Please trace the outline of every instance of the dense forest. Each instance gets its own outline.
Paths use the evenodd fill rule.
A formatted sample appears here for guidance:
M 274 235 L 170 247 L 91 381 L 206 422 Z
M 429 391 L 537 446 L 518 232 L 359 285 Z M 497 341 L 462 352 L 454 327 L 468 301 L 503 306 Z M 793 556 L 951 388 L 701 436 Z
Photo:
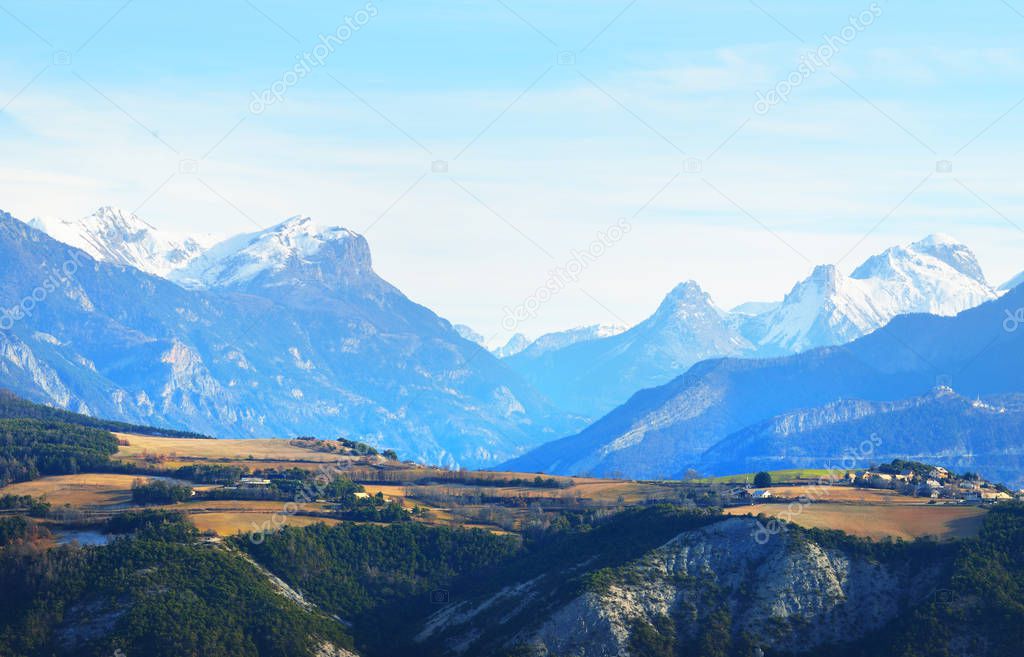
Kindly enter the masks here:
M 430 592 L 461 574 L 485 570 L 512 557 L 518 551 L 518 541 L 511 537 L 496 536 L 486 531 L 430 527 L 417 523 L 394 524 L 386 526 L 345 524 L 330 527 L 319 525 L 301 529 L 285 528 L 258 545 L 244 538 L 236 539 L 236 546 L 249 552 L 256 560 L 331 613 L 352 621 L 388 603 L 413 597 L 429 597 Z
M 48 475 L 74 474 L 78 472 L 104 470 L 110 466 L 110 457 L 118 450 L 117 439 L 107 431 L 49 420 L 27 419 L 1 419 L 0 424 L 0 486 Z
M 186 485 L 160 480 L 155 480 L 147 483 L 142 480 L 135 480 L 132 485 L 132 502 L 141 505 L 154 505 L 173 504 L 189 500 L 194 494 L 193 489 Z

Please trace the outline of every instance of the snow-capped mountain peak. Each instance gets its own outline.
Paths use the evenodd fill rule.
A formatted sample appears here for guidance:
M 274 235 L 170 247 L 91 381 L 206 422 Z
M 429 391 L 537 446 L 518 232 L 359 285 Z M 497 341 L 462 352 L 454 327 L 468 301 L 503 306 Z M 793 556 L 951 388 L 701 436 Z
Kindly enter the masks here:
M 872 278 L 911 278 L 923 269 L 930 270 L 927 275 L 933 277 L 955 278 L 959 275 L 964 276 L 983 286 L 989 287 L 975 254 L 965 245 L 948 236 L 936 233 L 909 245 L 893 247 L 876 256 L 870 258 L 853 272 L 852 277 L 861 279 Z
M 303 279 L 334 287 L 345 285 L 358 279 L 372 275 L 372 262 L 368 244 L 362 236 L 343 227 L 323 225 L 306 216 L 296 215 L 265 230 L 233 237 L 210 248 L 205 255 L 170 276 L 173 280 L 190 287 L 226 287 L 244 285 L 255 281 L 283 276 L 290 280 Z
M 260 241 L 276 246 L 277 253 L 286 253 L 290 256 L 308 256 L 317 253 L 328 242 L 342 240 L 358 239 L 357 234 L 345 228 L 337 226 L 325 226 L 315 221 L 310 216 L 296 215 L 266 230 L 259 233 L 253 243 Z
M 211 240 L 207 238 L 180 237 L 158 229 L 135 214 L 113 206 L 103 206 L 91 215 L 79 220 L 50 220 L 34 219 L 30 223 L 34 228 L 44 231 L 57 240 L 81 249 L 97 260 L 123 266 L 129 266 L 157 276 L 166 277 L 173 271 L 187 265 L 201 255 Z
M 911 244 L 909 248 L 915 251 L 932 256 L 948 265 L 955 270 L 984 285 L 988 285 L 981 267 L 975 255 L 969 247 L 951 237 L 940 234 L 933 234 L 920 241 Z
M 753 341 L 770 354 L 794 352 L 839 341 L 848 341 L 872 329 L 877 316 L 868 291 L 854 279 L 844 276 L 834 265 L 818 265 L 808 278 L 796 284 L 780 305 L 754 321 Z
M 931 235 L 910 245 L 893 247 L 869 258 L 848 277 L 831 265 L 817 266 L 811 276 L 796 285 L 780 306 L 748 322 L 743 331 L 750 339 L 771 354 L 806 350 L 815 347 L 844 343 L 877 329 L 899 314 L 922 312 L 940 315 L 953 315 L 995 298 L 996 294 L 988 285 L 976 258 L 968 247 L 947 236 Z

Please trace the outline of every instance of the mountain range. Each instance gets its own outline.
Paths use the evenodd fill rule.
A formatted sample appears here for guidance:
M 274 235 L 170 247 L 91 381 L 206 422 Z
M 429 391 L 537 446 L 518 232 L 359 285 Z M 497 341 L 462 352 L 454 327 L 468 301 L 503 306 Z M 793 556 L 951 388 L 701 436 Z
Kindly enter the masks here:
M 868 259 L 848 277 L 831 265 L 817 266 L 808 278 L 796 284 L 780 303 L 748 303 L 730 312 L 721 310 L 695 280 L 674 288 L 651 317 L 624 332 L 534 354 L 527 348 L 507 359 L 510 365 L 562 409 L 594 418 L 610 411 L 640 389 L 663 385 L 703 359 L 726 356 L 759 358 L 793 354 L 818 347 L 844 344 L 879 328 L 899 314 L 914 313 L 952 315 L 997 297 L 999 293 L 989 286 L 972 251 L 949 237 L 934 235 L 904 247 L 894 247 Z
M 991 413 L 955 397 L 885 405 L 872 404 L 927 395 L 936 385 L 951 387 L 968 399 L 1013 394 L 1024 390 L 1024 332 L 1004 328 L 1006 316 L 1024 306 L 1024 287 L 1017 287 L 1003 296 L 953 317 L 919 314 L 897 316 L 884 327 L 846 345 L 820 348 L 793 356 L 761 359 L 724 358 L 705 360 L 667 384 L 642 391 L 580 433 L 545 445 L 503 466 L 516 471 L 611 474 L 640 478 L 680 476 L 690 467 L 713 474 L 725 474 L 735 467 L 786 463 L 823 468 L 875 433 L 885 454 L 932 454 L 937 461 L 963 466 L 966 458 L 989 469 L 1004 468 L 1020 478 L 1016 462 L 1021 452 L 1018 412 Z
M 93 245 L 102 258 L 57 241 L 6 214 L 0 216 L 0 305 L 5 309 L 0 334 L 0 376 L 7 388 L 32 399 L 96 416 L 187 429 L 226 437 L 315 435 L 340 436 L 396 447 L 408 458 L 452 464 L 494 464 L 581 424 L 559 412 L 489 352 L 461 338 L 448 322 L 408 298 L 373 272 L 366 239 L 343 229 L 325 228 L 302 216 L 212 247 L 178 274 L 190 285 L 180 285 L 111 259 L 127 251 Z M 114 224 L 129 215 L 107 214 Z M 130 230 L 100 234 L 134 235 Z
M 159 423 L 224 436 L 339 434 L 397 448 L 405 457 L 460 466 L 493 466 L 509 458 L 518 469 L 648 476 L 676 475 L 693 466 L 708 471 L 780 458 L 778 452 L 713 447 L 724 438 L 781 415 L 835 403 L 844 398 L 883 403 L 926 395 L 933 383 L 887 389 L 862 383 L 847 389 L 836 389 L 837 382 L 854 376 L 864 359 L 839 362 L 862 349 L 858 340 L 908 312 L 948 317 L 998 298 L 969 247 L 939 234 L 874 255 L 847 276 L 831 265 L 818 266 L 780 301 L 747 303 L 726 312 L 694 280 L 675 286 L 649 318 L 632 327 L 595 325 L 546 334 L 532 341 L 517 333 L 507 344 L 488 350 L 483 336 L 464 324 L 455 326 L 409 299 L 374 272 L 367 240 L 352 231 L 298 215 L 270 228 L 219 241 L 167 235 L 131 213 L 106 206 L 79 222 L 33 221 L 31 228 L 4 214 L 0 252 L 11 265 L 1 274 L 0 303 L 15 310 L 41 272 L 57 271 L 70 258 L 85 264 L 0 337 L 0 374 L 14 391 L 58 406 L 133 422 Z M 791 362 L 807 362 L 831 353 L 826 369 L 801 372 L 752 401 L 733 389 L 732 373 L 789 363 L 784 357 L 811 350 Z M 855 342 L 840 351 L 817 350 Z M 978 388 L 978 393 L 1017 392 Z M 832 378 L 821 387 L 814 377 Z M 46 229 L 57 242 L 32 228 Z

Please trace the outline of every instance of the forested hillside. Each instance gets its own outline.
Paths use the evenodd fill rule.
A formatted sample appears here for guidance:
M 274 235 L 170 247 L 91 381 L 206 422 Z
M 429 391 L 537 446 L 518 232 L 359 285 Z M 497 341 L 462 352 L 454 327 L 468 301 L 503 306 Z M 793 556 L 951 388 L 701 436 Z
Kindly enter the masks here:
M 1024 642 L 1024 506 L 1009 504 L 991 509 L 979 537 L 955 542 L 871 542 L 834 532 L 779 525 L 759 541 L 764 519 L 723 517 L 715 512 L 663 507 L 626 511 L 610 517 L 579 516 L 525 541 L 474 530 L 425 527 L 414 523 L 386 526 L 349 524 L 286 529 L 258 544 L 241 537 L 227 544 L 207 543 L 177 514 L 162 510 L 115 517 L 106 530 L 127 535 L 104 547 L 33 550 L 30 524 L 17 518 L 0 524 L 0 589 L 0 653 L 6 657 L 145 655 L 347 655 L 338 646 L 347 646 L 365 657 L 540 657 L 550 655 L 628 655 L 632 657 L 794 657 L 827 654 L 836 657 L 1006 657 Z M 271 573 L 305 597 L 272 583 Z
M 82 657 L 110 657 L 115 654 L 178 657 L 189 655 L 208 657 L 292 657 L 345 654 L 340 652 L 319 652 L 327 646 L 343 646 L 351 644 L 338 622 L 301 606 L 278 592 L 266 576 L 237 554 L 219 547 L 196 543 L 195 530 L 178 519 L 159 518 L 155 523 L 133 522 L 139 533 L 102 548 L 62 548 L 39 552 L 9 548 L 0 552 L 0 653 L 6 657 L 37 657 L 59 655 Z
M 27 419 L 2 419 L 0 423 L 0 486 L 14 482 L 30 480 L 45 475 L 73 474 L 83 471 L 94 471 L 106 469 L 109 465 L 109 458 L 118 450 L 117 439 L 108 431 L 54 421 Z
M 0 389 L 0 419 L 35 419 L 56 421 L 114 432 L 131 433 L 146 435 L 185 438 L 206 438 L 202 434 L 106 420 L 30 402 L 7 390 Z

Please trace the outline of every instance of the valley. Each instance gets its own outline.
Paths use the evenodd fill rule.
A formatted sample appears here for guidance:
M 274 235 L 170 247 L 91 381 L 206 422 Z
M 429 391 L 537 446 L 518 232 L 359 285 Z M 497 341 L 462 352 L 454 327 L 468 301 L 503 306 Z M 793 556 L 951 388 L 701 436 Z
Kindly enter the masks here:
M 886 538 L 910 540 L 926 535 L 945 540 L 975 534 L 985 510 L 978 506 L 965 507 L 959 500 L 935 501 L 887 489 L 854 487 L 845 482 L 821 486 L 826 471 L 773 471 L 772 498 L 750 506 L 736 494 L 737 486 L 750 488 L 753 474 L 689 481 L 635 481 L 581 477 L 547 477 L 530 473 L 475 471 L 453 471 L 386 459 L 379 455 L 359 455 L 326 441 L 184 439 L 117 433 L 119 447 L 111 461 L 132 466 L 139 474 L 82 474 L 45 477 L 0 488 L 0 494 L 36 497 L 69 514 L 81 513 L 83 523 L 95 523 L 125 511 L 158 508 L 180 511 L 200 530 L 223 538 L 280 522 L 279 526 L 307 526 L 316 522 L 341 523 L 330 503 L 305 499 L 291 512 L 294 500 L 286 495 L 275 500 L 197 499 L 153 507 L 132 504 L 132 486 L 137 482 L 165 481 L 185 485 L 201 495 L 225 490 L 224 484 L 206 484 L 179 478 L 180 468 L 197 467 L 237 468 L 242 477 L 269 471 L 303 470 L 351 480 L 371 495 L 400 505 L 419 522 L 428 525 L 484 529 L 497 534 L 524 532 L 532 517 L 554 516 L 562 512 L 613 511 L 662 503 L 719 504 L 727 514 L 782 518 L 808 528 L 833 529 L 875 540 Z
M 723 655 L 799 657 L 818 649 L 843 657 L 888 657 L 890 647 L 917 644 L 917 630 L 946 613 L 932 605 L 937 594 L 965 597 L 1001 578 L 1004 558 L 986 557 L 980 568 L 970 560 L 987 549 L 1007 556 L 1024 537 L 1024 510 L 1016 494 L 973 473 L 958 474 L 926 463 L 900 460 L 847 470 L 789 469 L 700 478 L 643 480 L 443 468 L 401 460 L 396 452 L 347 439 L 220 439 L 117 424 L 37 405 L 3 392 L 0 399 L 0 508 L 0 588 L 44 601 L 30 608 L 0 601 L 0 653 L 104 656 L 122 647 L 159 655 L 207 644 L 221 650 L 243 635 L 262 646 L 258 654 L 351 657 L 514 657 L 555 654 L 661 656 L 666 646 L 685 654 L 711 642 L 729 647 Z M 947 621 L 960 636 L 991 637 L 1000 620 Z M 178 614 L 173 641 L 161 640 L 164 620 Z M 252 623 L 272 618 L 276 631 L 268 635 Z M 967 613 L 985 615 L 985 603 L 971 602 Z M 859 639 L 882 648 L 858 653 Z M 1024 569 L 1006 565 L 1012 578 Z
M 0 585 L 0 657 L 1017 657 L 1024 652 L 1024 192 L 1017 178 L 1024 124 L 1024 0 L 982 3 L 688 2 L 489 0 L 434 2 L 7 0 L 0 3 Z

